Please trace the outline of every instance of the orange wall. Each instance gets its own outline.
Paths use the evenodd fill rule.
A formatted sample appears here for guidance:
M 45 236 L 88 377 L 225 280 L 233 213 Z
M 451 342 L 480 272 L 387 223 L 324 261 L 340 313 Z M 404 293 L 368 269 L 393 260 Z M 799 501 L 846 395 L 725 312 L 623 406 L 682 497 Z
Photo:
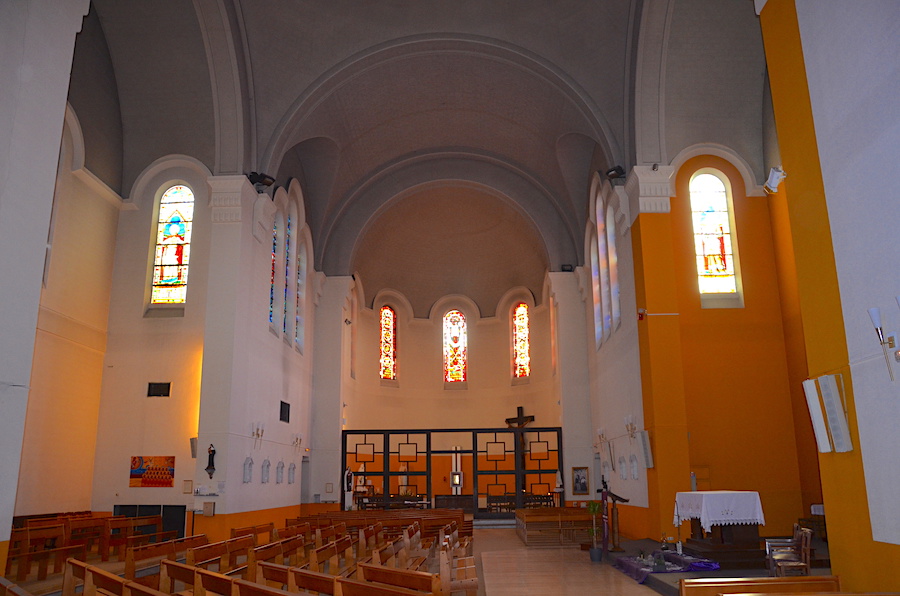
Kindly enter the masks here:
M 691 469 L 709 484 L 697 488 L 715 490 L 758 490 L 767 522 L 760 530 L 763 535 L 786 535 L 803 512 L 792 407 L 775 256 L 768 202 L 765 197 L 745 197 L 741 174 L 726 160 L 712 156 L 701 156 L 688 160 L 677 172 L 671 210 L 682 355 Z M 736 237 L 744 298 L 744 308 L 702 308 L 697 282 L 688 185 L 692 174 L 702 167 L 715 167 L 731 180 Z
M 284 527 L 286 519 L 298 517 L 301 512 L 300 506 L 295 505 L 286 507 L 230 514 L 216 515 L 209 517 L 198 515 L 193 516 L 193 528 L 191 528 L 191 519 L 188 519 L 187 534 L 206 534 L 210 541 L 217 541 L 230 538 L 230 532 L 232 528 L 244 527 L 272 522 L 276 528 Z
M 785 181 L 786 192 L 791 197 L 788 208 L 798 282 L 798 298 L 803 329 L 808 376 L 836 373 L 843 375 L 851 436 L 854 445 L 859 445 L 852 380 L 843 328 L 843 319 L 822 176 L 795 4 L 793 0 L 769 0 L 760 16 L 779 141 L 785 171 L 790 172 L 790 179 Z M 860 448 L 848 453 L 819 454 L 822 491 L 826 507 L 832 572 L 840 576 L 845 591 L 900 591 L 900 577 L 887 571 L 900 564 L 900 546 L 874 542 L 872 536 Z
M 632 227 L 637 308 L 646 310 L 647 314 L 638 324 L 638 332 L 643 393 L 644 426 L 648 430 L 656 467 L 647 470 L 648 490 L 648 508 L 620 508 L 620 533 L 635 538 L 657 538 L 663 534 L 672 535 L 674 528 L 672 524 L 675 492 L 689 490 L 689 465 L 680 327 L 678 317 L 665 314 L 677 312 L 672 242 L 672 217 L 662 213 L 644 213 L 639 216 Z

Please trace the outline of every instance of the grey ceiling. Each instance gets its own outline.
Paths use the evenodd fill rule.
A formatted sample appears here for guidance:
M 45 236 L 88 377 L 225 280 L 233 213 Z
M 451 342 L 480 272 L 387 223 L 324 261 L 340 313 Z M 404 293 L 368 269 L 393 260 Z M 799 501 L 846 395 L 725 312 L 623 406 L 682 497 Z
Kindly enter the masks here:
M 695 76 L 657 87 L 671 96 L 655 147 L 669 158 L 692 142 L 716 142 L 739 148 L 757 173 L 761 172 L 763 63 L 758 27 L 750 0 L 460 0 L 455 2 L 390 0 L 376 2 L 291 0 L 93 0 L 100 27 L 85 28 L 75 51 L 98 53 L 96 35 L 104 35 L 113 74 L 104 78 L 82 65 L 73 70 L 73 104 L 85 126 L 101 126 L 105 116 L 89 102 L 88 79 L 113 81 L 121 115 L 121 189 L 125 197 L 138 174 L 157 158 L 174 153 L 195 156 L 217 174 L 266 171 L 284 186 L 293 177 L 302 183 L 317 268 L 330 275 L 360 274 L 369 299 L 386 286 L 417 297 L 416 312 L 445 293 L 467 293 L 488 314 L 496 305 L 496 298 L 515 285 L 529 287 L 539 300 L 544 272 L 582 261 L 590 176 L 596 169 L 635 165 L 635 98 L 642 90 L 637 68 L 672 45 L 678 64 L 661 62 L 652 76 L 663 82 L 666 69 Z M 438 253 L 409 250 L 424 238 L 448 240 L 439 229 L 455 200 L 460 207 L 458 224 L 472 227 L 480 210 L 503 225 L 504 241 L 466 247 L 479 264 L 491 253 L 508 274 L 498 276 L 489 268 L 442 262 L 443 277 L 432 274 Z M 708 12 L 716 15 L 700 24 L 715 27 L 715 49 L 697 39 L 691 24 Z M 663 27 L 654 32 L 647 25 L 661 10 Z M 527 255 L 518 267 L 513 254 Z

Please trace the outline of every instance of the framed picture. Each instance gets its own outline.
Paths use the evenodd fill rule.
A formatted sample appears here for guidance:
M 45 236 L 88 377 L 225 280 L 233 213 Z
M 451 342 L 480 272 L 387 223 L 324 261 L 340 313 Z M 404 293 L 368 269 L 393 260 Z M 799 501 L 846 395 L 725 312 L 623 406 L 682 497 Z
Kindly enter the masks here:
M 572 474 L 573 481 L 572 488 L 572 495 L 589 495 L 589 484 L 588 467 L 572 467 Z

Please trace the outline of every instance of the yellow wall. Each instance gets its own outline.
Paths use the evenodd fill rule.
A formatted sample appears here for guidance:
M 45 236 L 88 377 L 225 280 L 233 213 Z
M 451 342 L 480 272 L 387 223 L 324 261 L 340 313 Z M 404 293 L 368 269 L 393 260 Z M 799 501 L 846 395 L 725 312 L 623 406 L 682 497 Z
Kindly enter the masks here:
M 709 155 L 690 159 L 677 171 L 671 210 L 683 367 L 687 423 L 690 436 L 690 464 L 698 479 L 698 489 L 759 491 L 767 524 L 759 529 L 762 535 L 789 535 L 793 524 L 803 513 L 790 391 L 770 215 L 766 197 L 746 197 L 740 173 L 726 160 Z M 736 238 L 743 284 L 744 307 L 740 308 L 702 308 L 697 282 L 688 185 L 692 174 L 704 167 L 714 167 L 731 181 Z
M 823 183 L 795 4 L 793 0 L 769 0 L 760 16 L 771 85 L 774 110 L 784 168 L 791 176 L 784 184 L 790 199 L 788 210 L 798 281 L 798 295 L 804 335 L 808 375 L 812 377 L 828 373 L 841 373 L 844 380 L 851 436 L 854 445 L 859 445 L 852 383 L 843 328 L 843 319 Z M 887 571 L 900 564 L 900 546 L 875 542 L 872 538 L 861 452 L 858 446 L 854 451 L 819 455 L 822 490 L 826 507 L 832 572 L 840 576 L 845 591 L 900 590 L 900 577 Z

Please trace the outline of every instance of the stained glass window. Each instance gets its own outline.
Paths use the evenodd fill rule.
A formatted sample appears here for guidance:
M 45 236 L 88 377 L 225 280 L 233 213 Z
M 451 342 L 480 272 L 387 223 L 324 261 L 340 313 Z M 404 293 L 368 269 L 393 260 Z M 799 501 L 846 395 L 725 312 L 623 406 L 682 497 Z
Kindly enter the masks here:
M 528 306 L 524 302 L 517 304 L 513 312 L 513 350 L 514 376 L 518 378 L 528 377 L 530 373 L 530 354 L 529 323 Z
M 176 303 L 185 303 L 186 297 L 194 200 L 194 194 L 186 185 L 175 185 L 166 190 L 160 201 L 158 219 L 151 299 L 151 303 L 159 304 Z
M 602 306 L 599 262 L 597 240 L 596 234 L 592 234 L 591 243 L 591 274 L 592 288 L 594 319 L 595 343 L 597 348 L 601 347 L 603 336 L 603 319 Z
M 295 341 L 302 353 L 304 347 L 305 317 L 305 293 L 307 269 L 307 256 L 305 243 L 302 240 L 298 242 L 297 271 L 297 276 L 295 314 Z
M 467 375 L 467 329 L 465 315 L 458 310 L 451 310 L 443 316 L 443 347 L 444 357 L 443 361 L 444 381 L 449 383 L 466 381 Z
M 616 239 L 615 217 L 613 209 L 607 209 L 606 219 L 607 251 L 609 263 L 610 287 L 611 299 L 612 325 L 613 329 L 617 328 L 620 322 L 621 317 L 620 308 L 620 293 L 618 277 L 618 269 Z
M 602 202 L 598 198 L 597 207 L 597 237 L 600 293 L 602 308 L 602 326 L 604 337 L 608 337 L 612 323 L 610 280 L 609 259 L 605 213 Z
M 383 379 L 392 380 L 396 379 L 397 370 L 396 369 L 396 344 L 397 340 L 396 333 L 396 312 L 389 306 L 384 306 L 381 308 L 380 327 L 380 377 Z
M 273 227 L 272 242 L 271 263 L 270 286 L 269 319 L 269 323 L 274 324 L 275 289 L 276 269 L 277 238 L 277 220 Z
M 736 292 L 736 284 L 728 200 L 726 189 L 722 179 L 712 174 L 703 173 L 695 176 L 690 183 L 690 191 L 695 250 L 700 294 L 732 294 Z
M 288 326 L 289 282 L 291 267 L 291 256 L 290 252 L 291 240 L 291 218 L 288 214 L 286 225 L 284 258 L 285 256 L 285 268 L 284 272 L 285 278 L 284 288 L 283 292 L 284 296 L 283 305 L 283 333 L 287 334 Z

